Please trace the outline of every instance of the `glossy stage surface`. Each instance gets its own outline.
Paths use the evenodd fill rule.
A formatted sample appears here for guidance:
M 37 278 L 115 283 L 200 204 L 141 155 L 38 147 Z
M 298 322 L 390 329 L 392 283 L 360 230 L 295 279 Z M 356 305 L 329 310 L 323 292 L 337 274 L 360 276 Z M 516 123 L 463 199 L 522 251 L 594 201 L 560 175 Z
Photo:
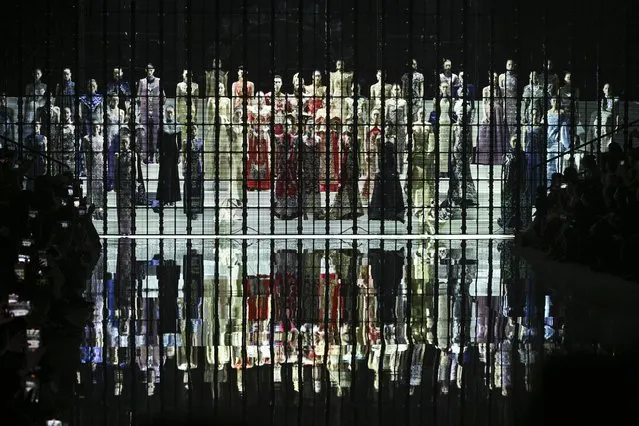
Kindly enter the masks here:
M 542 380 L 544 366 L 555 356 L 580 351 L 599 360 L 620 352 L 636 339 L 639 314 L 632 306 L 639 289 L 592 276 L 588 279 L 564 266 L 549 268 L 522 258 L 511 240 L 254 240 L 112 239 L 103 241 L 102 257 L 85 295 L 94 305 L 94 315 L 84 334 L 73 423 L 82 425 L 191 424 L 201 418 L 203 424 L 224 424 L 313 425 L 385 425 L 390 424 L 491 425 L 564 424 L 535 404 L 570 414 L 578 405 L 563 401 L 562 391 L 601 401 L 618 393 L 619 376 L 609 377 L 581 359 L 569 361 L 559 374 Z M 603 419 L 612 420 L 619 411 L 611 405 Z M 599 379 L 607 383 L 598 389 Z

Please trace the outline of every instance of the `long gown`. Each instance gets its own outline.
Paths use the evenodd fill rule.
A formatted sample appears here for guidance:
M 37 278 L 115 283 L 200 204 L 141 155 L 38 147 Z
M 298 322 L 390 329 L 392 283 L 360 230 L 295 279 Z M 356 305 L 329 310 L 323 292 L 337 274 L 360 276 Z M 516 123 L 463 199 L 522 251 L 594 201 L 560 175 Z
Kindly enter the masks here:
M 454 143 L 451 158 L 451 169 L 449 187 L 449 198 L 459 204 L 464 203 L 468 205 L 478 205 L 478 197 L 471 171 L 470 165 L 472 158 L 472 142 L 471 133 L 470 112 L 464 115 L 461 110 L 456 113 L 460 121 L 455 125 L 453 133 Z M 462 118 L 468 120 L 465 125 L 461 122 Z
M 75 139 L 76 136 L 75 131 L 75 125 L 68 123 L 61 124 L 60 139 L 60 156 L 61 164 L 59 164 L 60 168 L 55 174 L 72 171 L 77 176 L 80 172 L 76 170 Z
M 118 228 L 120 235 L 130 235 L 133 231 L 133 226 L 132 217 L 134 206 L 133 202 L 134 192 L 132 187 L 133 181 L 134 162 L 135 160 L 132 150 L 123 150 L 116 154 L 116 184 L 115 188 L 117 195 L 117 208 Z
M 302 135 L 303 144 L 298 144 L 300 150 L 302 165 L 302 186 L 300 190 L 303 198 L 303 205 L 304 213 L 310 213 L 317 215 L 322 214 L 321 206 L 320 183 L 320 152 L 319 154 L 320 138 L 316 135 L 309 136 L 307 135 Z
M 153 157 L 157 151 L 157 140 L 160 121 L 160 115 L 162 96 L 160 89 L 160 78 L 155 77 L 152 79 L 144 78 L 139 81 L 137 95 L 139 102 L 139 122 L 145 127 L 147 136 L 141 143 L 141 148 L 142 160 L 146 163 L 153 161 Z
M 508 71 L 507 72 L 499 76 L 499 85 L 504 97 L 504 103 L 503 112 L 504 116 L 505 136 L 508 141 L 511 137 L 517 135 L 517 114 L 518 112 L 517 108 L 518 104 L 517 100 L 518 93 L 517 88 L 518 82 L 516 74 Z
M 340 147 L 339 146 L 339 119 L 334 119 L 332 122 L 337 123 L 337 127 L 331 125 L 330 131 L 327 137 L 324 124 L 321 127 L 321 131 L 316 132 L 320 137 L 320 145 L 319 149 L 320 155 L 320 192 L 333 192 L 337 191 L 339 184 Z
M 93 204 L 96 210 L 104 210 L 104 203 L 103 199 L 104 191 L 103 172 L 104 174 L 104 138 L 101 136 L 94 135 L 92 136 L 86 136 L 83 140 L 85 147 L 87 165 L 87 193 L 89 202 Z
M 180 126 L 175 123 L 165 123 L 160 130 L 158 137 L 159 157 L 158 187 L 157 192 L 157 199 L 163 205 L 176 202 L 181 200 L 178 165 L 182 147 L 182 134 L 180 130 Z
M 507 151 L 507 141 L 504 134 L 502 101 L 499 89 L 495 87 L 495 91 L 492 101 L 489 95 L 490 91 L 490 86 L 484 88 L 483 94 L 484 96 L 483 104 L 487 118 L 480 123 L 475 162 L 484 165 L 494 165 L 501 164 L 504 156 Z
M 188 86 L 185 82 L 177 83 L 176 90 L 176 116 L 178 121 L 181 125 L 182 140 L 186 140 L 188 128 L 188 109 L 187 105 L 188 101 Z M 197 83 L 191 82 L 191 123 L 194 125 L 199 124 L 201 119 L 197 116 L 198 108 L 199 86 Z
M 289 219 L 299 216 L 300 200 L 301 195 L 298 181 L 298 146 L 294 136 L 288 133 L 285 133 L 276 140 L 276 171 L 275 194 L 275 201 L 274 212 L 275 216 L 281 219 Z
M 29 179 L 28 183 L 31 188 L 33 188 L 34 182 L 37 177 L 46 174 L 46 160 L 44 155 L 46 154 L 45 148 L 45 136 L 41 134 L 31 134 L 25 139 L 25 144 L 28 149 L 24 154 L 25 154 L 32 158 L 32 163 L 27 172 L 27 175 Z
M 433 206 L 435 191 L 435 181 L 437 178 L 435 163 L 435 139 L 432 128 L 429 124 L 415 124 L 413 132 L 413 142 L 411 183 L 413 212 L 420 218 L 422 227 L 421 232 L 434 231 L 430 218 L 430 214 Z
M 268 107 L 264 106 L 259 114 L 249 112 L 249 124 L 252 128 L 248 136 L 248 146 L 246 170 L 247 170 L 247 190 L 269 190 L 271 186 L 270 177 L 270 158 L 269 154 L 270 148 L 269 123 L 270 119 L 270 114 L 266 111 Z
M 568 123 L 569 119 L 562 111 L 555 111 L 549 110 L 546 115 L 547 121 L 547 177 L 547 186 L 550 187 L 553 173 L 563 173 L 564 165 L 564 157 L 559 155 L 570 149 L 570 128 Z
M 370 220 L 399 220 L 403 223 L 405 207 L 402 190 L 397 169 L 397 164 L 394 143 L 386 141 L 384 147 L 378 146 L 379 158 L 379 169 L 375 176 L 373 193 L 368 208 L 368 215 Z
M 118 108 L 113 109 L 107 108 L 106 118 L 107 120 L 106 134 L 108 151 L 107 156 L 107 183 L 106 190 L 110 191 L 114 189 L 115 181 L 115 154 L 119 149 L 119 132 L 121 127 L 124 126 L 124 112 Z
M 228 180 L 230 176 L 230 165 L 231 130 L 230 126 L 231 114 L 231 100 L 227 97 L 217 97 L 218 107 L 216 114 L 216 97 L 210 97 L 207 102 L 206 125 L 204 132 L 204 168 L 207 179 L 214 180 L 217 172 L 219 180 Z M 216 129 L 220 130 L 216 136 Z
M 204 201 L 204 187 L 203 183 L 204 177 L 202 153 L 203 142 L 200 137 L 190 140 L 190 147 L 187 142 L 187 150 L 191 149 L 187 154 L 185 169 L 184 170 L 185 177 L 184 184 L 184 213 L 191 216 L 203 213 Z
M 404 172 L 404 165 L 407 154 L 407 147 L 406 143 L 407 139 L 407 111 L 408 107 L 407 102 L 399 99 L 388 99 L 386 103 L 385 119 L 387 123 L 387 134 L 395 136 L 396 140 L 397 167 L 400 174 Z
M 440 99 L 440 111 L 438 116 L 436 111 L 432 111 L 430 115 L 429 121 L 433 126 L 433 130 L 439 134 L 439 143 L 438 147 L 439 157 L 439 174 L 447 175 L 451 173 L 450 167 L 451 163 L 451 153 L 454 148 L 454 140 L 453 129 L 455 118 L 453 114 L 453 107 L 451 98 L 444 97 Z
M 528 204 L 530 199 L 528 192 L 528 186 L 526 181 L 527 173 L 527 160 L 524 151 L 512 149 L 509 153 L 506 154 L 502 170 L 502 197 L 501 226 L 506 229 L 514 228 L 518 229 L 525 226 L 529 223 L 530 208 Z
M 353 146 L 345 143 L 342 149 L 342 155 L 340 181 L 336 197 L 330 207 L 329 214 L 329 218 L 334 219 L 350 219 L 364 215 L 358 183 L 359 171 L 357 154 Z
M 525 151 L 528 164 L 527 169 L 528 174 L 527 183 L 529 190 L 530 202 L 530 206 L 535 205 L 537 190 L 543 183 L 544 145 L 543 128 L 539 125 L 530 125 L 525 128 Z

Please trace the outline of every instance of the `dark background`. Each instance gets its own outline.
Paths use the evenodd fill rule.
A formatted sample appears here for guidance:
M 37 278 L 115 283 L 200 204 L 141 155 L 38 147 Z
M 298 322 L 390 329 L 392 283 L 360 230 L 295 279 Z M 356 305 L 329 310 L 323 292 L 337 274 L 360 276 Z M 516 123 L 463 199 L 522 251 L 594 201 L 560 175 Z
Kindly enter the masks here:
M 636 60 L 633 56 L 637 37 L 634 2 L 593 0 L 524 1 L 484 0 L 327 0 L 264 0 L 213 1 L 209 0 L 67 0 L 47 1 L 23 0 L 3 5 L 3 56 L 0 68 L 0 84 L 11 96 L 23 92 L 34 67 L 43 67 L 45 81 L 52 87 L 60 80 L 62 67 L 69 66 L 83 92 L 87 78 L 96 78 L 102 90 L 115 64 L 122 64 L 127 79 L 140 79 L 147 61 L 153 63 L 168 95 L 172 97 L 183 68 L 188 66 L 194 71 L 195 81 L 201 84 L 214 56 L 221 58 L 231 81 L 235 81 L 237 65 L 244 64 L 258 90 L 269 91 L 273 72 L 283 75 L 286 91 L 291 91 L 291 75 L 300 70 L 308 83 L 313 70 L 333 71 L 336 58 L 344 58 L 348 68 L 355 69 L 365 95 L 375 79 L 375 68 L 384 68 L 390 81 L 398 81 L 405 69 L 406 60 L 414 56 L 426 77 L 427 95 L 433 95 L 435 79 L 443 57 L 452 58 L 455 72 L 463 66 L 468 79 L 479 86 L 485 85 L 489 68 L 501 73 L 509 56 L 517 60 L 523 86 L 531 69 L 541 70 L 545 57 L 554 59 L 558 73 L 570 69 L 583 97 L 594 99 L 604 82 L 611 81 L 619 94 L 632 98 L 636 95 Z

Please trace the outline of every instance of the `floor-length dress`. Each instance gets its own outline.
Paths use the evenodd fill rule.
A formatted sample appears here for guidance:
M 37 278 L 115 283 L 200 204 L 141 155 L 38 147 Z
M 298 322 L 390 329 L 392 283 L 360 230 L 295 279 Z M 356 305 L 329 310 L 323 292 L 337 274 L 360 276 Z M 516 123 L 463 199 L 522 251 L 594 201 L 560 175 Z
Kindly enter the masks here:
M 564 158 L 561 154 L 570 149 L 570 136 L 569 118 L 563 112 L 563 110 L 549 110 L 546 115 L 547 121 L 547 147 L 546 156 L 547 166 L 547 186 L 550 187 L 553 173 L 563 173 L 564 167 Z
M 320 155 L 320 192 L 333 192 L 337 191 L 339 184 L 340 147 L 339 145 L 340 123 L 339 119 L 333 119 L 329 134 L 327 137 L 325 125 L 321 125 L 321 131 L 317 132 L 320 137 L 320 145 L 319 149 Z
M 507 141 L 504 134 L 502 101 L 499 89 L 495 88 L 492 100 L 490 96 L 490 87 L 485 87 L 483 93 L 484 96 L 483 103 L 486 118 L 480 122 L 475 163 L 485 165 L 492 165 L 501 164 L 504 156 L 507 151 Z
M 180 158 L 182 146 L 182 133 L 179 126 L 175 123 L 165 123 L 161 128 L 158 135 L 159 163 L 157 198 L 159 202 L 163 205 L 176 202 L 181 200 L 178 165 Z
M 300 210 L 300 198 L 301 194 L 298 182 L 298 149 L 297 142 L 292 134 L 288 133 L 284 133 L 276 140 L 276 169 L 275 198 L 274 215 L 281 219 L 290 219 L 299 216 Z
M 87 180 L 87 193 L 89 202 L 95 206 L 96 211 L 104 211 L 104 202 L 103 198 L 104 190 L 103 180 L 104 166 L 104 138 L 101 136 L 94 135 L 86 136 L 83 140 L 85 145 L 84 150 L 86 154 Z
M 107 108 L 106 117 L 107 124 L 106 129 L 107 157 L 107 181 L 106 190 L 109 191 L 113 190 L 115 185 L 115 155 L 119 148 L 119 134 L 120 128 L 125 124 L 124 113 L 120 108 Z
M 184 170 L 185 177 L 184 186 L 184 213 L 193 217 L 202 213 L 204 205 L 204 175 L 202 154 L 203 142 L 200 137 L 194 137 L 187 146 L 187 150 L 191 150 L 187 154 L 187 164 Z
M 382 146 L 378 146 L 379 160 L 379 169 L 375 175 L 373 193 L 368 208 L 368 215 L 370 220 L 398 220 L 403 222 L 405 207 L 397 166 L 395 147 L 394 143 L 388 141 Z
M 454 141 L 453 128 L 455 120 L 453 113 L 453 108 L 452 99 L 443 96 L 440 100 L 439 116 L 436 110 L 431 112 L 429 121 L 433 126 L 433 131 L 439 135 L 439 143 L 438 147 L 439 157 L 439 175 L 447 175 L 451 173 L 450 167 L 451 161 L 451 153 L 454 147 Z
M 540 186 L 544 185 L 543 181 L 545 150 L 544 146 L 545 142 L 543 135 L 543 128 L 539 125 L 530 125 L 525 128 L 525 150 L 527 162 L 527 185 L 529 189 L 528 193 L 530 197 L 530 206 L 533 206 L 536 200 L 537 191 Z
M 472 157 L 471 124 L 458 122 L 455 126 L 453 135 L 454 141 L 453 149 L 451 157 L 451 169 L 449 187 L 449 198 L 458 205 L 478 205 L 478 197 L 476 187 L 471 172 L 470 164 Z M 460 121 L 462 115 L 469 118 L 470 114 L 460 114 Z
M 349 143 L 343 143 L 342 152 L 341 170 L 338 190 L 335 198 L 329 209 L 329 218 L 339 220 L 346 219 L 350 219 L 364 215 L 358 183 L 359 172 L 357 155 L 353 146 Z
M 269 120 L 270 115 L 265 111 L 260 111 L 260 114 L 249 113 L 249 125 L 251 126 L 248 136 L 248 146 L 246 170 L 247 170 L 247 190 L 267 190 L 271 188 L 270 175 L 270 158 L 269 153 L 270 149 Z M 268 108 L 265 105 L 264 109 Z
M 516 136 L 518 123 L 517 122 L 518 108 L 517 110 L 518 102 L 518 84 L 517 75 L 513 72 L 507 71 L 507 72 L 499 76 L 499 85 L 504 99 L 503 103 L 504 125 L 504 134 L 507 141 L 509 141 L 512 136 Z
M 507 229 L 519 229 L 527 225 L 531 219 L 528 217 L 531 213 L 529 205 L 528 185 L 526 181 L 527 175 L 527 159 L 524 151 L 513 148 L 506 156 L 502 169 L 502 202 L 501 217 L 499 223 L 502 228 Z
M 320 143 L 320 138 L 314 134 L 310 136 L 306 134 L 302 136 L 303 143 L 298 145 L 302 163 L 302 186 L 300 189 L 302 197 L 303 212 L 306 214 L 320 215 L 323 213 L 321 207 L 320 180 L 320 155 L 319 151 Z
M 407 101 L 398 98 L 394 99 L 386 100 L 386 105 L 385 118 L 388 135 L 394 135 L 396 140 L 397 167 L 400 174 L 404 173 L 404 165 L 407 154 L 407 127 L 407 110 L 408 108 Z
M 132 150 L 123 150 L 116 154 L 116 184 L 115 188 L 116 192 L 117 208 L 118 228 L 120 235 L 130 235 L 133 231 L 133 223 L 134 195 L 133 186 L 134 163 L 135 159 Z
M 421 227 L 420 232 L 434 232 L 433 223 L 434 218 L 430 217 L 434 202 L 435 190 L 435 181 L 437 178 L 435 163 L 435 139 L 431 124 L 415 124 L 413 131 L 413 142 L 411 184 L 413 213 L 419 218 Z
M 231 114 L 231 100 L 227 97 L 210 97 L 207 102 L 206 127 L 204 130 L 204 169 L 207 180 L 215 180 L 218 172 L 217 178 L 221 180 L 228 180 L 230 175 L 230 146 L 231 130 L 230 126 Z M 218 104 L 218 108 L 216 111 L 216 100 Z

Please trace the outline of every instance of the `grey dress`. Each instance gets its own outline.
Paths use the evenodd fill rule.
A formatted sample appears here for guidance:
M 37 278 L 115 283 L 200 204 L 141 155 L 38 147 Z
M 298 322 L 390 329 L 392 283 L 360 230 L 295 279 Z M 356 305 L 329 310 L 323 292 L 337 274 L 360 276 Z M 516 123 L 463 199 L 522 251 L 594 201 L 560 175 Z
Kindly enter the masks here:
M 118 154 L 116 154 L 116 181 L 117 203 L 118 230 L 121 235 L 129 235 L 133 233 L 133 212 L 134 206 L 133 202 L 134 192 L 133 188 L 134 172 L 134 153 L 130 150 L 123 150 Z
M 104 193 L 104 138 L 101 136 L 94 135 L 83 137 L 84 150 L 87 154 L 86 158 L 87 162 L 87 170 L 89 171 L 87 179 L 87 189 L 88 201 L 94 205 L 96 210 L 104 209 L 103 195 Z

